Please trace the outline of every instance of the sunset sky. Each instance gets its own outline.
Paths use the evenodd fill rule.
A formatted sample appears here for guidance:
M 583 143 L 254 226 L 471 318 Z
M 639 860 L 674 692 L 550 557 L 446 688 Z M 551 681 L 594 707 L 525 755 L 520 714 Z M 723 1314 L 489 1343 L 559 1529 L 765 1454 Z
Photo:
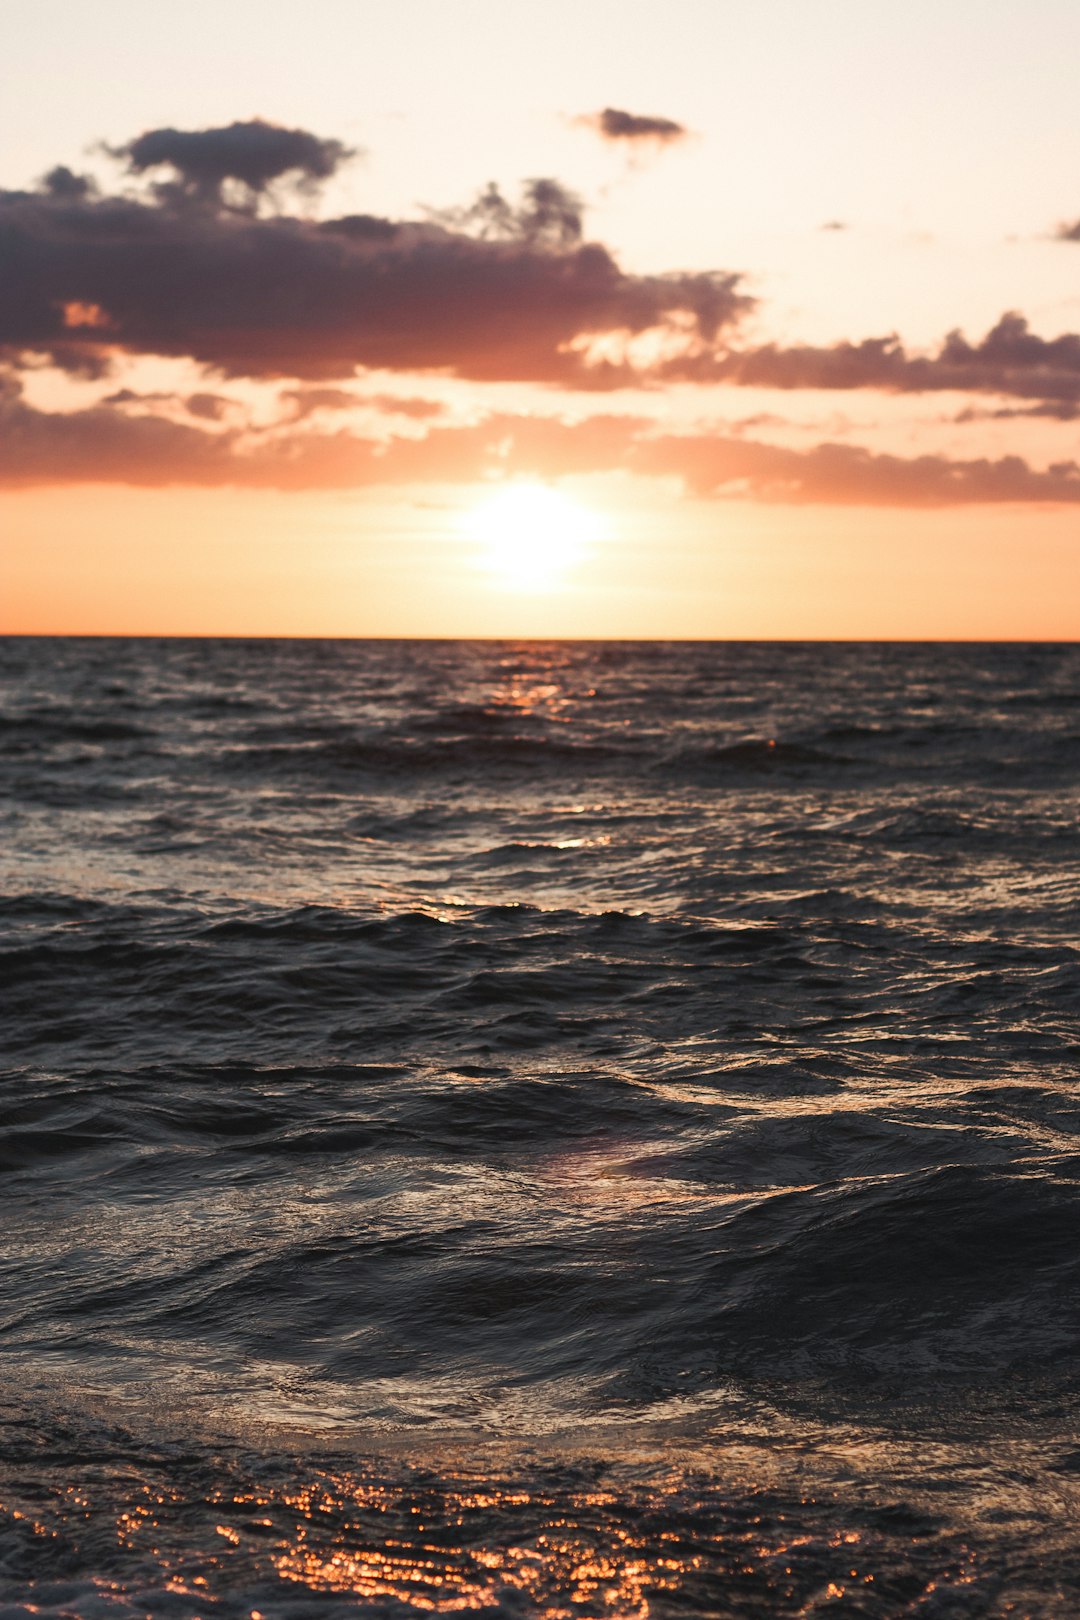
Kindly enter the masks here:
M 1074 0 L 761 0 L 752 7 L 721 0 L 522 0 L 185 0 L 36 0 L 6 16 L 0 96 L 0 624 L 4 632 L 481 636 L 1076 638 L 1080 629 L 1080 13 Z

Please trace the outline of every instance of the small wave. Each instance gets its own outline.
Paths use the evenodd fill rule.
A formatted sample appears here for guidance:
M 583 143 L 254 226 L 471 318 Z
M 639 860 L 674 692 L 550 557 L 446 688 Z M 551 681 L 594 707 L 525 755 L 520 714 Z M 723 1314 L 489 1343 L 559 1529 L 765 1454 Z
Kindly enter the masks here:
M 62 710 L 42 710 L 24 714 L 0 715 L 0 746 L 6 737 L 29 748 L 64 742 L 101 742 L 141 740 L 153 734 L 147 727 L 127 721 L 105 717 L 88 717 Z
M 1070 1234 L 1080 1209 L 1077 1183 L 1034 1168 L 1028 1173 L 954 1162 L 931 1170 L 803 1193 L 749 1212 L 735 1222 L 723 1256 L 711 1263 L 704 1289 L 725 1296 L 705 1318 L 739 1363 L 786 1377 L 798 1368 L 822 1375 L 843 1372 L 918 1382 L 946 1375 L 973 1377 L 1076 1362 L 1080 1266 Z
M 218 756 L 223 769 L 233 773 L 262 772 L 273 775 L 336 773 L 370 777 L 453 774 L 472 778 L 478 772 L 510 773 L 539 770 L 585 770 L 635 758 L 637 751 L 612 745 L 510 734 L 494 736 L 450 737 L 439 741 L 355 739 L 311 744 L 243 747 Z
M 850 765 L 852 761 L 845 756 L 826 751 L 806 744 L 769 738 L 749 738 L 728 744 L 719 744 L 684 749 L 660 762 L 659 768 L 665 770 L 678 769 L 693 772 L 779 772 L 825 766 L 830 768 Z

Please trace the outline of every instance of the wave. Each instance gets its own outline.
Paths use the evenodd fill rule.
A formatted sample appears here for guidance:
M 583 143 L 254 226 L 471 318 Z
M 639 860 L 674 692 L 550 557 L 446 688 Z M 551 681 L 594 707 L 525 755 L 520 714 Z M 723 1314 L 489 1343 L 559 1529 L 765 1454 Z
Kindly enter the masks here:
M 406 774 L 451 773 L 471 778 L 478 772 L 508 773 L 539 769 L 576 770 L 633 758 L 634 750 L 597 743 L 577 743 L 559 738 L 500 735 L 446 738 L 441 740 L 353 738 L 331 741 L 239 747 L 216 757 L 219 769 L 233 773 L 263 773 L 286 776 L 321 772 L 329 775 L 365 775 L 377 778 Z

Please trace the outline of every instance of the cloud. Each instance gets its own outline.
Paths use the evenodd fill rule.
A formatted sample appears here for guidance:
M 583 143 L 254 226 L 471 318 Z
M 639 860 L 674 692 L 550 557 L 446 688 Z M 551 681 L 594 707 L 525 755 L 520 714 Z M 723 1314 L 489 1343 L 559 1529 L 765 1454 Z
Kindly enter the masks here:
M 689 132 L 685 126 L 669 118 L 647 115 L 637 115 L 621 109 L 606 107 L 599 112 L 583 115 L 578 122 L 593 129 L 607 142 L 670 144 L 686 138 Z
M 187 397 L 184 403 L 188 412 L 197 418 L 213 421 L 221 421 L 235 404 L 225 396 L 206 392 L 197 392 Z
M 115 482 L 136 485 L 229 483 L 244 481 L 232 461 L 237 436 L 184 425 L 154 412 L 129 413 L 125 407 L 139 398 L 126 389 L 111 397 L 116 403 L 70 412 L 48 412 L 34 408 L 18 397 L 0 396 L 0 483 L 16 487 L 40 484 Z M 152 403 L 157 396 L 144 396 Z
M 523 183 L 521 203 L 515 207 L 492 181 L 483 189 L 471 205 L 461 208 L 428 212 L 428 217 L 455 230 L 470 230 L 484 240 L 515 240 L 556 249 L 571 249 L 583 240 L 583 206 L 580 198 L 551 178 L 534 178 Z
M 501 471 L 553 476 L 620 466 L 635 433 L 647 426 L 645 419 L 598 415 L 573 423 L 532 415 L 494 414 L 474 424 L 432 427 L 424 437 L 373 437 L 348 430 L 328 432 L 305 429 L 296 418 L 268 430 L 245 426 L 194 426 L 154 410 L 157 401 L 175 402 L 176 396 L 116 392 L 109 403 L 67 412 L 41 410 L 27 403 L 14 374 L 0 372 L 0 486 L 13 487 L 81 483 L 110 483 L 149 487 L 181 485 L 254 487 L 290 490 L 363 487 L 373 485 L 476 481 Z
M 290 421 L 302 421 L 319 410 L 337 412 L 355 410 L 365 407 L 376 410 L 382 414 L 398 415 L 416 420 L 426 420 L 445 414 L 446 408 L 442 402 L 425 398 L 387 394 L 364 395 L 339 388 L 311 386 L 304 388 L 284 390 L 280 397 L 282 402 L 291 407 Z
M 1080 465 L 1070 460 L 1038 472 L 1017 455 L 995 459 L 956 460 L 937 455 L 904 458 L 847 445 L 824 443 L 805 451 L 755 442 L 717 437 L 668 436 L 644 441 L 638 447 L 632 463 L 640 471 L 678 476 L 696 495 L 734 494 L 775 503 L 908 507 L 935 507 L 1012 502 L 1080 503 Z
M 371 438 L 348 431 L 316 432 L 290 425 L 283 430 L 196 427 L 155 414 L 137 414 L 105 405 L 66 413 L 41 411 L 24 402 L 11 378 L 0 380 L 0 485 L 17 488 L 39 484 L 107 482 L 140 485 L 242 486 L 293 490 L 463 482 L 525 474 L 549 478 L 621 469 L 638 475 L 676 477 L 695 496 L 745 498 L 777 503 L 921 508 L 1010 502 L 1059 504 L 1080 502 L 1080 465 L 1068 460 L 1038 471 L 1018 456 L 957 461 L 938 455 L 904 458 L 828 442 L 803 451 L 720 433 L 657 435 L 646 418 L 601 413 L 575 421 L 500 412 L 468 426 L 434 426 L 422 437 Z
M 802 345 L 786 347 L 770 344 L 751 349 L 678 357 L 663 366 L 666 379 L 783 389 L 853 390 L 870 389 L 900 393 L 940 391 L 986 392 L 1047 401 L 1080 401 L 1080 335 L 1069 333 L 1048 340 L 1034 334 L 1022 314 L 1008 311 L 982 340 L 972 344 L 957 330 L 948 335 L 937 352 L 927 356 L 909 354 L 896 335 L 823 346 Z
M 799 390 L 966 391 L 1064 405 L 1080 402 L 1080 334 L 1040 338 L 1017 312 L 1008 313 L 977 343 L 955 330 L 930 354 L 911 353 L 895 335 L 823 345 L 733 345 L 752 303 L 738 274 L 724 271 L 638 275 L 624 271 L 604 244 L 587 239 L 580 200 L 554 179 L 530 179 L 514 199 L 492 183 L 464 208 L 398 221 L 360 213 L 327 218 L 259 208 L 264 191 L 289 178 L 312 186 L 334 173 L 350 154 L 343 143 L 256 120 L 202 131 L 150 130 L 118 150 L 130 172 L 170 175 L 139 194 L 108 194 L 66 168 L 54 168 L 35 191 L 0 191 L 0 260 L 5 266 L 5 295 L 0 307 L 0 354 L 38 364 L 43 357 L 84 378 L 102 377 L 125 355 L 188 357 L 214 374 L 334 385 L 365 369 L 441 372 L 471 381 L 539 383 L 592 391 L 680 382 Z M 671 122 L 604 110 L 643 124 Z
M 626 360 L 591 365 L 583 348 L 597 334 L 637 335 L 659 327 L 686 346 L 711 345 L 753 305 L 731 272 L 636 275 L 623 271 L 605 245 L 583 239 L 579 203 L 554 180 L 532 180 L 514 205 L 492 186 L 460 214 L 400 222 L 363 214 L 321 219 L 228 206 L 219 193 L 229 178 L 255 189 L 287 162 L 310 177 L 340 161 L 337 146 L 299 132 L 251 124 L 197 132 L 153 131 L 123 148 L 129 164 L 170 163 L 178 179 L 143 196 L 97 194 L 53 182 L 36 191 L 0 191 L 0 259 L 5 265 L 5 295 L 0 311 L 0 349 L 50 355 L 68 368 L 105 368 L 113 355 L 186 356 L 222 374 L 333 382 L 363 368 L 438 370 L 473 380 L 525 381 L 600 388 L 632 383 L 638 375 Z M 255 129 L 262 131 L 253 156 L 247 143 Z
M 76 174 L 65 165 L 58 165 L 48 172 L 41 181 L 41 189 L 50 195 L 62 200 L 83 200 L 95 193 L 97 189 L 92 177 Z
M 161 404 L 177 404 L 179 396 L 170 391 L 139 391 L 124 387 L 102 398 L 99 403 L 106 406 L 117 407 L 134 406 L 140 408 Z
M 138 391 L 124 387 L 105 396 L 99 401 L 100 405 L 118 408 L 133 407 L 140 412 L 160 406 L 178 408 L 199 419 L 207 421 L 222 421 L 231 412 L 238 410 L 237 402 L 219 394 L 198 392 L 185 397 L 173 391 Z
M 301 421 L 320 410 L 338 412 L 357 409 L 363 402 L 360 396 L 348 390 L 331 387 L 310 386 L 303 388 L 284 390 L 280 396 L 281 402 L 290 408 L 290 421 Z
M 167 127 L 147 131 L 122 147 L 108 149 L 112 156 L 125 160 L 128 171 L 134 175 L 161 168 L 171 169 L 173 177 L 158 187 L 167 198 L 183 195 L 206 202 L 221 202 L 226 181 L 236 182 L 252 199 L 264 193 L 272 182 L 290 174 L 301 186 L 317 184 L 329 178 L 356 152 L 337 140 L 318 137 L 303 129 L 289 129 L 258 119 L 194 132 Z M 68 172 L 54 169 L 53 176 Z
M 405 397 L 387 394 L 377 394 L 367 398 L 361 402 L 367 404 L 385 414 L 399 415 L 415 420 L 427 420 L 446 414 L 446 407 L 441 401 L 418 397 Z
M 1049 400 L 1026 406 L 1015 406 L 991 408 L 968 407 L 956 414 L 952 420 L 959 424 L 969 424 L 974 422 L 992 420 L 1009 420 L 1021 418 L 1035 418 L 1055 420 L 1061 422 L 1071 422 L 1080 417 L 1080 401 L 1060 400 Z

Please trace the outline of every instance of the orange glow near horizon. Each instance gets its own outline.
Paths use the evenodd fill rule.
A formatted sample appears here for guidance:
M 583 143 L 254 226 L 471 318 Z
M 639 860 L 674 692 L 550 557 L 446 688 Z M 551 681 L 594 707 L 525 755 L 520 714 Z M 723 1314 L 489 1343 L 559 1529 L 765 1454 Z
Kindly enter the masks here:
M 570 480 L 558 492 L 611 525 L 600 543 L 586 547 L 554 588 L 514 588 L 485 560 L 482 545 L 464 526 L 463 511 L 479 510 L 492 489 L 478 484 L 466 508 L 461 487 L 353 493 L 300 494 L 235 490 L 149 490 L 103 486 L 27 490 L 6 495 L 0 545 L 0 634 L 650 639 L 1071 640 L 1080 636 L 1075 510 L 1035 513 L 1006 508 L 910 513 L 677 499 L 660 481 L 621 476 L 605 480 Z

